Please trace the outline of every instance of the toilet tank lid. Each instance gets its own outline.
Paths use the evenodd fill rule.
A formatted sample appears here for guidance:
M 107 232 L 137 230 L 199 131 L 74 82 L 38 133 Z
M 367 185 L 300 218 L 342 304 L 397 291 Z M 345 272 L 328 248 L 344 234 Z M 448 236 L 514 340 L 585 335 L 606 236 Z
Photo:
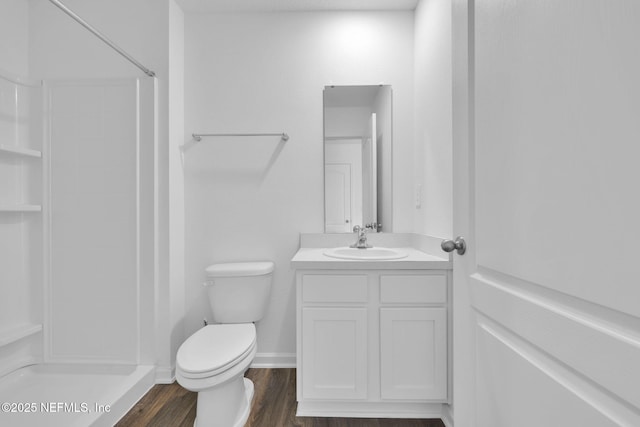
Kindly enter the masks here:
M 207 277 L 230 277 L 253 276 L 257 276 L 270 274 L 274 271 L 275 264 L 270 261 L 263 261 L 259 262 L 246 262 L 224 263 L 214 264 L 209 266 L 205 269 Z

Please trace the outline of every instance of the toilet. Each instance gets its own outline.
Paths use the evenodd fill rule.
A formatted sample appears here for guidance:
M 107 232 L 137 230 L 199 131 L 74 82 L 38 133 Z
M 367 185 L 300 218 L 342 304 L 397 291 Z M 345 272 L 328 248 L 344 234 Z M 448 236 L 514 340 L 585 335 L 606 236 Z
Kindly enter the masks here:
M 215 324 L 210 324 L 202 328 L 189 337 L 178 349 L 176 361 L 176 378 L 179 384 L 186 389 L 198 393 L 197 400 L 195 427 L 243 427 L 248 418 L 254 391 L 254 384 L 243 376 L 254 359 L 256 352 L 256 329 L 254 323 L 263 317 L 269 299 L 274 262 L 217 263 L 206 268 L 207 281 L 205 282 Z

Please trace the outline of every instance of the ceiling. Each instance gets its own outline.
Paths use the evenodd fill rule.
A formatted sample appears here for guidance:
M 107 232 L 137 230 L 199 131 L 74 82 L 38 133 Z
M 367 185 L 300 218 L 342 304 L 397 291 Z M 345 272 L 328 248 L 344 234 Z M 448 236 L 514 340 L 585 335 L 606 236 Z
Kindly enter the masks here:
M 185 12 L 267 12 L 290 11 L 321 11 L 344 10 L 414 10 L 419 0 L 176 0 Z

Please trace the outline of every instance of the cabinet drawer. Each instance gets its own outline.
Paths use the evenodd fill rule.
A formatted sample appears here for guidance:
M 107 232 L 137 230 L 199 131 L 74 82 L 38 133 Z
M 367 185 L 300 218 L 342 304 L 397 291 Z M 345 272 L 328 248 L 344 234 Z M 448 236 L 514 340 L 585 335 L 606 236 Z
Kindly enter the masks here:
M 303 275 L 302 280 L 302 298 L 303 302 L 351 303 L 355 302 L 362 303 L 366 303 L 368 299 L 368 280 L 366 275 L 326 275 Z
M 380 281 L 381 303 L 446 303 L 447 299 L 447 282 L 446 275 L 442 274 L 436 275 L 380 275 Z

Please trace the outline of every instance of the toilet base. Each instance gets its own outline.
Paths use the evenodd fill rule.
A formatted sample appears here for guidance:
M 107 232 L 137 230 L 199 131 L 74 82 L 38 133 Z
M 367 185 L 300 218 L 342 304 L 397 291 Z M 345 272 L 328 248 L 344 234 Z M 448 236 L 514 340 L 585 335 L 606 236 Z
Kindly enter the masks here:
M 243 427 L 248 419 L 251 409 L 252 402 L 254 394 L 254 385 L 252 381 L 247 378 L 243 378 L 245 387 L 245 395 L 247 404 L 244 411 L 239 418 L 237 423 L 232 427 Z
M 229 411 L 228 401 L 218 402 L 216 397 L 222 397 L 218 389 L 214 391 L 202 391 L 198 393 L 198 397 L 196 413 L 197 415 L 194 423 L 194 427 L 243 427 L 248 419 L 250 412 L 255 389 L 253 383 L 249 378 L 241 377 L 224 387 L 224 394 L 228 397 L 230 392 L 232 396 L 236 392 L 243 392 L 244 396 L 240 400 L 240 404 L 233 420 L 229 419 L 233 414 L 228 413 L 223 417 L 219 411 Z

